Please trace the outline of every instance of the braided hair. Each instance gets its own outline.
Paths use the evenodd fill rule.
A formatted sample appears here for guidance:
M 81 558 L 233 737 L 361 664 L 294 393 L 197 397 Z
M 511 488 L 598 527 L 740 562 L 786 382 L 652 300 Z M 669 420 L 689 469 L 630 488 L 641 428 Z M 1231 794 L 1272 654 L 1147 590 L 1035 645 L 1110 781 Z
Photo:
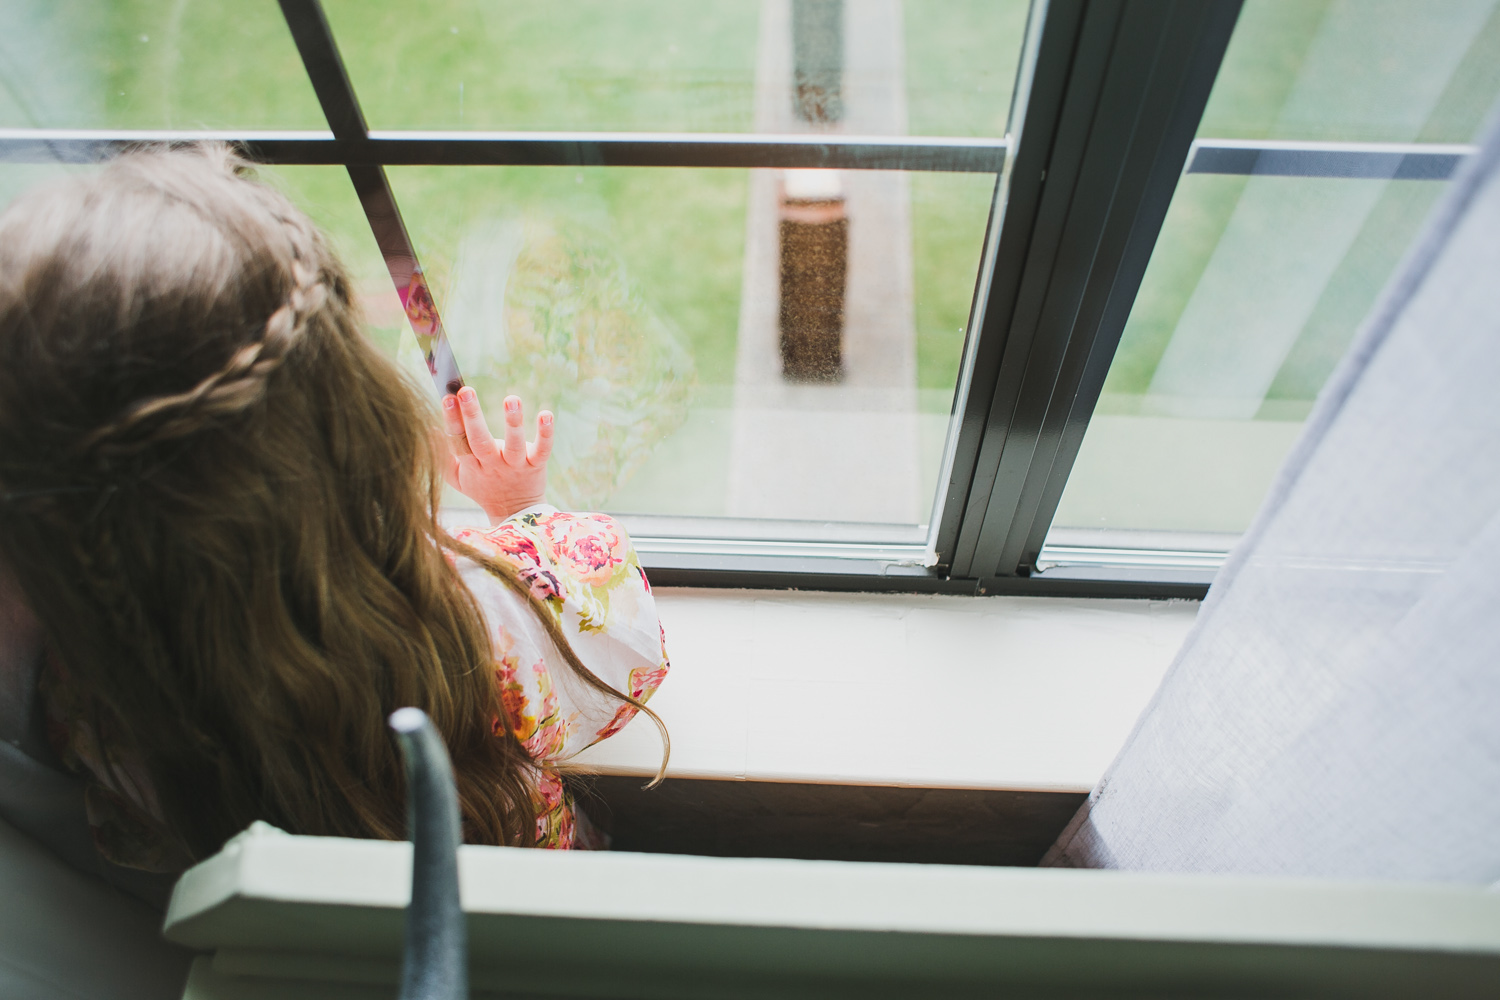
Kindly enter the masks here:
M 510 731 L 494 680 L 488 629 L 442 548 L 474 556 L 530 601 L 530 589 L 509 566 L 471 552 L 447 536 L 435 520 L 441 485 L 430 416 L 422 396 L 363 335 L 348 277 L 316 227 L 281 194 L 247 176 L 248 165 L 220 144 L 129 153 L 90 174 L 32 193 L 0 214 L 0 551 L 74 681 L 89 694 L 89 725 L 148 775 L 166 836 L 185 859 L 202 858 L 256 818 L 305 834 L 395 838 L 404 835 L 404 776 L 382 720 L 395 706 L 418 705 L 433 718 L 453 756 L 466 840 L 528 845 L 535 839 L 534 762 Z M 638 705 L 588 672 L 553 626 L 548 633 L 584 681 Z

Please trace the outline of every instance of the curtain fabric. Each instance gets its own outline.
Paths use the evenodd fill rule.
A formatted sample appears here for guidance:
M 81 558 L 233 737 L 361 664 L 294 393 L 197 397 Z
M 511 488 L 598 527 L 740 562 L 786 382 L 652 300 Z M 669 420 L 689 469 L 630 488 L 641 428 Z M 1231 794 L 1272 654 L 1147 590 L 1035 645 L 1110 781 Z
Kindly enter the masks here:
M 1335 373 L 1256 520 L 1219 575 L 1179 656 L 1115 762 L 1045 860 L 1043 865 L 1493 883 L 1500 875 L 1500 117 L 1493 117 L 1478 152 L 1465 164 Z

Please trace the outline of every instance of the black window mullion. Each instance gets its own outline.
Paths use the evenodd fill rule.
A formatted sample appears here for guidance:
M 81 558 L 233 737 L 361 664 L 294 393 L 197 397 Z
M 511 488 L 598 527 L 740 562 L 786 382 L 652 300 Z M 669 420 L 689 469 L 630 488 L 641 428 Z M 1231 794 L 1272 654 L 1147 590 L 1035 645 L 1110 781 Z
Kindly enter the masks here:
M 1065 107 L 1058 148 L 1049 173 L 1076 180 L 1069 191 L 1058 183 L 1050 193 L 1053 212 L 1038 219 L 1039 240 L 1055 248 L 1049 260 L 1037 254 L 1027 263 L 1041 265 L 1027 285 L 1030 309 L 1017 308 L 1012 340 L 1030 350 L 1013 354 L 1019 386 L 1008 414 L 998 406 L 990 424 L 1003 435 L 998 466 L 977 535 L 970 573 L 979 577 L 1014 575 L 1015 563 L 1007 563 L 1011 541 L 1024 515 L 1023 495 L 1038 463 L 1050 463 L 1044 447 L 1046 418 L 1055 395 L 1067 388 L 1061 377 L 1070 352 L 1084 336 L 1079 311 L 1094 281 L 1103 231 L 1100 221 L 1109 217 L 1120 182 L 1120 152 L 1129 147 L 1144 107 L 1126 83 L 1150 76 L 1161 52 L 1161 5 L 1149 11 L 1111 3 L 1114 25 L 1096 73 L 1080 58 L 1076 104 Z M 1104 42 L 1103 22 L 1090 42 Z M 1091 60 L 1099 50 L 1091 45 L 1086 53 Z
M 1090 291 L 1091 302 L 1085 303 L 1083 324 L 1097 330 L 1090 343 L 1079 342 L 1059 380 L 1070 391 L 1058 394 L 1047 416 L 1040 453 L 1046 460 L 1034 463 L 1000 564 L 1034 567 L 1070 475 L 1159 234 L 1235 21 L 1238 12 L 1204 7 L 1171 21 L 1162 46 L 1166 53 L 1193 51 L 1192 60 L 1160 59 L 1145 99 L 1146 108 L 1171 108 L 1170 114 L 1149 116 L 1137 131 L 1135 142 L 1155 156 L 1133 155 L 1122 177 L 1115 216 L 1101 249 L 1101 259 L 1114 262 L 1115 278 L 1107 287 L 1101 282 Z
M 368 136 L 368 128 L 355 92 L 335 43 L 320 0 L 279 0 L 280 8 L 331 131 L 338 140 L 361 140 Z
M 1072 203 L 1082 155 L 1098 99 L 1119 16 L 1119 2 L 1075 2 L 1049 4 L 1036 73 L 1043 72 L 1042 57 L 1051 55 L 1061 78 L 1055 102 L 1029 106 L 1019 140 L 1012 187 L 1027 179 L 1035 184 L 1036 207 L 1003 226 L 981 332 L 981 347 L 989 340 L 998 348 L 998 362 L 987 399 L 977 382 L 971 389 L 972 409 L 984 411 L 983 425 L 952 561 L 952 575 L 965 577 L 995 575 L 974 565 L 1006 447 L 1015 447 L 1010 438 L 1040 315 L 1053 274 L 1059 246 Z M 1012 243 L 1011 254 L 1004 253 L 1006 240 Z
M 998 443 L 987 435 L 987 424 L 1000 375 L 1010 321 L 1043 192 L 1045 170 L 1050 157 L 1083 19 L 1084 0 L 1056 0 L 1049 4 L 1039 40 L 1036 61 L 1020 123 L 1011 130 L 1018 138 L 1006 192 L 997 192 L 999 203 L 992 212 L 989 237 L 997 242 L 985 256 L 986 271 L 979 278 L 970 327 L 977 339 L 968 393 L 957 416 L 959 423 L 954 455 L 946 484 L 935 545 L 939 567 L 950 567 L 954 576 L 966 576 L 975 538 L 960 538 L 968 501 L 977 488 L 986 495 L 993 480 L 993 466 L 985 480 L 986 442 L 992 449 Z
M 368 138 L 367 123 L 319 0 L 279 0 L 281 9 L 335 140 L 359 144 Z M 414 278 L 422 272 L 383 165 L 370 163 L 345 163 L 346 168 L 396 289 L 404 304 Z
M 1024 575 L 1055 509 L 1154 242 L 1239 9 L 1239 0 L 1161 3 L 1150 0 L 1090 0 L 1083 12 L 1065 97 L 1057 111 L 1056 138 L 1045 165 L 1047 180 L 1031 232 L 1008 234 L 1029 244 L 1013 309 L 985 321 L 986 333 L 1004 338 L 1004 350 L 952 561 L 953 575 L 987 578 Z M 1023 131 L 1018 159 L 1028 143 Z

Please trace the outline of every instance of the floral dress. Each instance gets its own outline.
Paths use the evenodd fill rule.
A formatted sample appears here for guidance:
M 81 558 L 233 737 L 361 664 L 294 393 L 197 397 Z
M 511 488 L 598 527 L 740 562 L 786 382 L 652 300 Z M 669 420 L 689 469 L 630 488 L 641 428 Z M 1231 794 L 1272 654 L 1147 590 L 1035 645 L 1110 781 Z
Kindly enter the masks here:
M 655 692 L 670 666 L 649 583 L 624 529 L 607 515 L 563 513 L 545 505 L 531 508 L 490 529 L 459 529 L 453 535 L 469 546 L 519 569 L 582 661 L 605 684 L 645 702 Z M 596 845 L 581 823 L 556 766 L 582 750 L 622 729 L 638 710 L 580 680 L 565 662 L 530 604 L 477 562 L 449 555 L 483 612 L 493 648 L 495 677 L 509 725 L 535 760 L 536 846 L 559 849 Z M 50 658 L 39 686 L 48 710 L 50 739 L 67 766 L 91 778 L 84 802 L 99 853 L 114 863 L 150 871 L 180 872 L 191 860 L 173 854 L 154 832 L 162 815 L 144 771 L 128 765 L 110 772 L 103 764 L 104 755 L 84 719 L 84 693 L 69 682 L 64 666 Z
M 491 530 L 462 529 L 454 536 L 468 545 L 517 567 L 553 616 L 578 657 L 606 684 L 643 702 L 650 698 L 669 669 L 664 637 L 647 578 L 623 528 L 607 515 L 562 513 L 546 506 L 528 509 Z M 572 672 L 527 603 L 491 573 L 469 559 L 455 561 L 463 579 L 480 604 L 490 628 L 502 703 L 514 733 L 539 763 L 537 847 L 562 848 L 575 846 L 575 813 L 554 765 L 621 730 L 638 710 L 590 686 Z

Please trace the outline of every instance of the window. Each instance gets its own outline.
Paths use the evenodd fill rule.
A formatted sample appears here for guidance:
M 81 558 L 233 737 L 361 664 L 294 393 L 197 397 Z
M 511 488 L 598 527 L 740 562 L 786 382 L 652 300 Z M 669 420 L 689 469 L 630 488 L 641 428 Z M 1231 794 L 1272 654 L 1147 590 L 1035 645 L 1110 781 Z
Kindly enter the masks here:
M 1254 509 L 1340 350 L 1441 190 L 1500 84 L 1500 29 L 1494 3 L 1386 4 L 1367 16 L 1347 3 L 1036 0 L 665 0 L 556 4 L 455 0 L 421 7 L 365 0 L 91 3 L 19 3 L 0 49 L 0 200 L 55 170 L 81 169 L 129 143 L 210 135 L 238 142 L 331 233 L 355 275 L 373 336 L 426 376 L 399 297 L 420 267 L 466 378 L 493 404 L 509 390 L 560 414 L 551 488 L 559 504 L 609 510 L 627 522 L 657 582 L 980 592 L 1198 595 Z
M 1134 549 L 1180 565 L 1210 565 L 1247 527 L 1320 391 L 1434 204 L 1500 90 L 1500 13 L 1495 4 L 1305 3 L 1250 0 L 1244 6 L 1050 532 L 1041 561 L 1112 560 Z

